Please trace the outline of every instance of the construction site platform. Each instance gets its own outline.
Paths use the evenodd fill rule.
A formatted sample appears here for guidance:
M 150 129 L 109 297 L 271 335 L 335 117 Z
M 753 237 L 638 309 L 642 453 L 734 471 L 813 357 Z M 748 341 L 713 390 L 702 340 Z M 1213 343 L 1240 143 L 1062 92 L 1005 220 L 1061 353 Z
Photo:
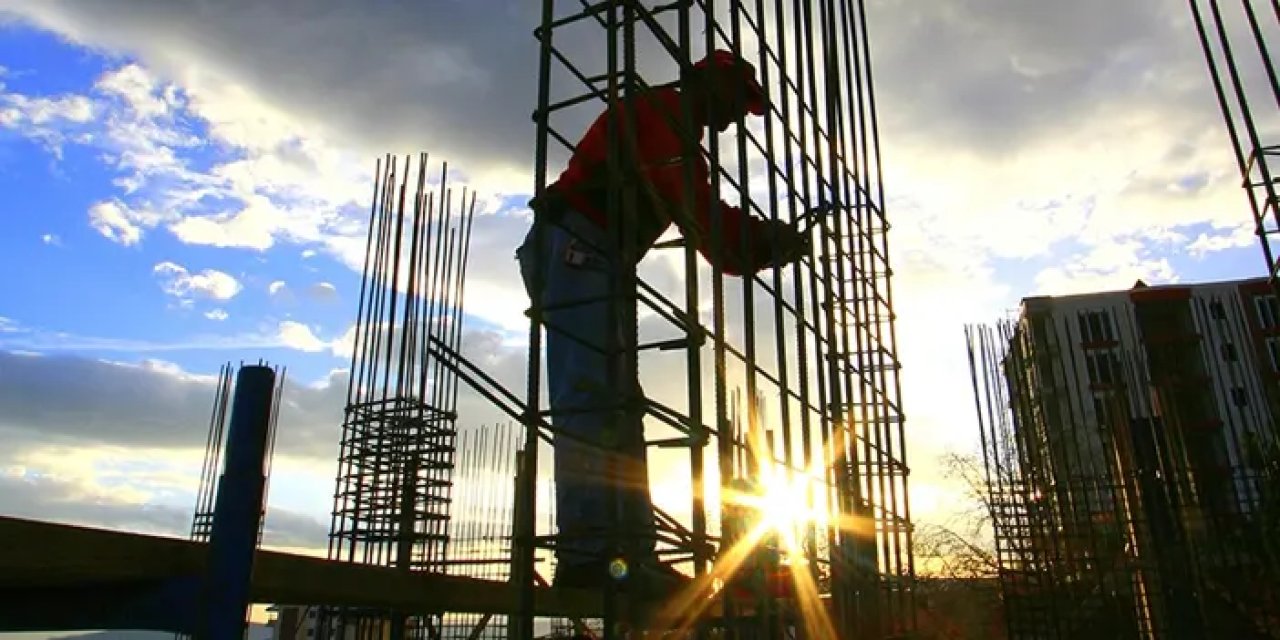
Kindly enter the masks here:
M 202 588 L 207 565 L 207 548 L 204 543 L 174 538 L 121 532 L 0 516 L 0 631 L 19 631 L 118 628 L 177 630 L 168 620 L 177 617 L 183 590 Z M 517 614 L 518 591 L 508 583 L 437 574 L 411 573 L 395 569 L 263 550 L 256 554 L 251 589 L 251 601 L 261 603 L 380 608 L 416 615 L 443 612 Z M 538 588 L 534 607 L 538 616 L 578 618 L 600 617 L 604 600 L 599 592 Z M 126 616 L 144 626 L 119 626 Z

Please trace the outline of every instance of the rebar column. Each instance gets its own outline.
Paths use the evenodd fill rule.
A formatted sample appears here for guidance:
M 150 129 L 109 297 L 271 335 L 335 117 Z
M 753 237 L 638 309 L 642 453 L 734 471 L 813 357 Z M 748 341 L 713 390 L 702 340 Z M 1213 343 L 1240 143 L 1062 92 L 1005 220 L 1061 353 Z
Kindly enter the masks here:
M 705 589 L 713 580 L 731 580 L 766 532 L 793 541 L 788 550 L 803 566 L 806 603 L 778 603 L 758 592 L 751 602 L 722 598 L 710 611 L 695 597 L 674 596 L 664 623 L 682 630 L 786 628 L 800 617 L 808 637 L 893 635 L 914 629 L 913 567 L 904 429 L 881 167 L 866 6 L 859 0 L 726 1 L 674 2 L 651 7 L 630 0 L 546 2 L 536 36 L 541 44 L 534 191 L 540 201 L 554 177 L 549 162 L 556 151 L 574 152 L 583 122 L 606 110 L 610 136 L 595 181 L 609 237 L 634 238 L 630 230 L 651 224 L 656 201 L 683 238 L 634 251 L 624 241 L 612 290 L 604 298 L 563 304 L 608 304 L 621 318 L 618 343 L 602 345 L 625 381 L 651 364 L 671 377 L 684 368 L 680 396 L 642 397 L 647 431 L 674 431 L 647 444 L 687 453 L 692 497 L 685 523 L 657 510 L 657 537 L 663 556 L 691 569 Z M 708 127 L 722 104 L 696 102 L 692 66 L 715 49 L 751 62 L 768 98 L 759 119 L 730 122 L 723 137 Z M 730 484 L 759 487 L 757 475 L 802 480 L 796 499 L 822 515 L 737 537 L 741 545 L 721 537 L 728 503 L 762 497 L 733 495 Z M 747 237 L 731 237 L 724 217 L 740 213 L 753 220 L 792 225 L 811 240 L 816 250 L 795 263 L 755 266 L 739 274 L 725 265 L 727 256 L 745 254 Z M 536 301 L 532 310 L 529 390 L 521 410 L 530 442 L 550 432 L 540 412 L 541 330 L 573 339 L 574 327 L 551 327 Z M 684 184 L 661 194 L 646 178 L 653 165 L 639 160 L 637 139 L 669 132 L 679 140 L 671 145 L 671 175 Z M 631 108 L 658 95 L 672 103 L 657 131 L 628 136 Z M 629 269 L 674 249 L 669 264 L 682 272 L 664 287 Z M 589 51 L 561 47 L 560 32 L 574 32 Z M 745 416 L 744 438 L 735 437 L 731 416 Z M 762 432 L 780 435 L 779 447 L 759 445 Z M 532 584 L 521 576 L 524 602 L 532 602 Z M 525 549 L 518 565 L 531 568 L 531 554 Z M 636 306 L 650 326 L 636 327 Z M 606 633 L 615 608 L 608 599 Z M 612 542 L 632 532 L 603 535 Z
M 364 266 L 356 322 L 330 532 L 330 558 L 399 568 L 403 571 L 444 571 L 447 551 L 456 432 L 457 381 L 451 370 L 430 355 L 433 343 L 456 349 L 461 344 L 464 290 L 475 196 L 465 188 L 459 198 L 449 184 L 448 165 L 442 165 L 436 185 L 429 182 L 426 153 L 415 158 L 388 158 L 376 164 Z M 411 625 L 423 637 L 440 622 L 435 616 L 412 621 L 398 611 L 352 610 L 326 611 L 323 628 L 361 635 L 408 637 Z

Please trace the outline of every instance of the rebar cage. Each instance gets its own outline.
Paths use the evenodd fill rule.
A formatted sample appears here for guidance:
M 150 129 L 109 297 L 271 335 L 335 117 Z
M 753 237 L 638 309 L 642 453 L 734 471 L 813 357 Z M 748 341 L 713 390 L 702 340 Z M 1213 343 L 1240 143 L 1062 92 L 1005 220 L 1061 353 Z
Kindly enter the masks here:
M 1264 279 L 1231 293 L 1229 285 L 1206 292 L 1135 291 L 1131 296 L 1082 296 L 1079 300 L 1028 299 L 1021 320 L 967 331 L 1009 638 L 1275 638 L 1280 613 L 1278 535 L 1277 417 L 1280 401 L 1274 382 L 1280 353 L 1263 333 L 1276 327 L 1275 299 Z
M 808 590 L 791 603 L 764 593 L 748 605 L 724 596 L 713 605 L 693 597 L 667 603 L 662 624 L 688 629 L 718 627 L 770 637 L 886 637 L 913 629 L 911 530 L 887 240 L 865 6 L 857 1 L 738 2 L 682 1 L 647 6 L 635 1 L 544 2 L 540 41 L 535 196 L 541 200 L 588 121 L 609 105 L 628 104 L 667 82 L 679 89 L 682 113 L 669 124 L 684 139 L 685 159 L 701 153 L 709 163 L 711 202 L 737 199 L 744 211 L 759 218 L 808 226 L 814 252 L 796 264 L 765 269 L 741 278 L 726 276 L 719 259 L 734 248 L 713 205 L 709 228 L 697 226 L 688 211 L 672 206 L 670 216 L 684 238 L 660 243 L 644 256 L 631 244 L 654 196 L 635 161 L 632 110 L 610 109 L 605 206 L 621 268 L 615 270 L 608 303 L 625 327 L 600 350 L 610 359 L 611 387 L 649 370 L 680 384 L 649 385 L 643 396 L 617 399 L 622 409 L 643 411 L 652 468 L 687 467 L 690 503 L 658 510 L 656 535 L 663 556 L 691 571 L 707 589 L 724 582 L 746 564 L 724 532 L 734 487 L 787 480 L 817 516 L 783 523 L 771 532 L 795 543 L 791 559 Z M 693 62 L 715 48 L 731 51 L 754 64 L 769 101 L 764 117 L 732 126 L 725 138 L 703 137 L 692 113 L 688 72 Z M 572 336 L 573 327 L 542 326 L 547 309 L 532 307 L 528 387 L 520 416 L 528 428 L 526 454 L 551 433 L 540 376 L 543 329 Z M 557 538 L 533 536 L 535 508 L 520 512 L 513 577 L 523 588 L 514 637 L 532 637 L 535 546 L 555 546 Z M 625 609 L 611 590 L 604 605 L 606 638 Z M 686 170 L 684 203 L 693 201 L 693 170 Z M 526 474 L 524 495 L 533 498 L 536 474 Z M 712 259 L 702 263 L 698 247 Z
M 376 165 L 365 261 L 355 332 L 331 523 L 329 554 L 331 559 L 396 567 L 408 571 L 445 572 L 456 445 L 458 381 L 448 368 L 428 355 L 430 341 L 437 340 L 456 349 L 462 338 L 462 301 L 475 198 L 465 189 L 457 197 L 449 185 L 447 163 L 434 185 L 428 181 L 428 157 L 422 153 L 416 161 L 388 157 Z M 430 636 L 439 633 L 440 616 L 413 618 L 391 611 L 342 609 L 322 611 L 321 634 L 344 638 Z
M 1274 0 L 1240 0 L 1238 7 L 1218 0 L 1189 0 L 1189 5 L 1217 99 L 1232 146 L 1239 173 L 1249 201 L 1255 227 L 1272 284 L 1280 284 L 1280 257 L 1273 243 L 1280 232 L 1280 194 L 1277 162 L 1280 158 L 1280 78 L 1273 55 L 1275 39 L 1280 38 L 1280 5 Z

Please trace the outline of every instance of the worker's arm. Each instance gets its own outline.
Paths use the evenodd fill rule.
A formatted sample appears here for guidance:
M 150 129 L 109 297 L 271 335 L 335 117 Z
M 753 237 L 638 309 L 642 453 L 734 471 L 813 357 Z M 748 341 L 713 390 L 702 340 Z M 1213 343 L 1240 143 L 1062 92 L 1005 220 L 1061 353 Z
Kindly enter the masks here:
M 727 273 L 734 275 L 752 273 L 770 264 L 772 255 L 769 230 L 774 227 L 769 222 L 746 214 L 740 208 L 720 201 L 714 208 L 705 164 L 699 160 L 694 169 L 692 189 L 686 189 L 684 169 L 678 162 L 650 172 L 650 182 L 672 212 L 674 221 L 683 231 L 687 239 L 697 243 L 697 249 L 710 261 L 718 265 Z M 719 246 L 712 245 L 714 225 L 713 215 L 719 216 Z
M 691 158 L 685 158 L 682 139 L 671 126 L 680 119 L 673 113 L 679 109 L 676 94 L 665 94 L 665 100 L 640 100 L 636 114 L 638 129 L 642 134 L 635 139 L 650 184 L 688 240 L 697 242 L 697 249 L 710 261 L 717 264 L 727 273 L 734 275 L 753 273 L 764 267 L 795 261 L 803 250 L 804 242 L 790 225 L 754 218 L 739 208 L 721 201 L 713 208 L 708 166 L 699 152 Z M 714 217 L 719 217 L 719 246 L 712 245 Z M 686 168 L 692 169 L 692 188 L 686 188 Z

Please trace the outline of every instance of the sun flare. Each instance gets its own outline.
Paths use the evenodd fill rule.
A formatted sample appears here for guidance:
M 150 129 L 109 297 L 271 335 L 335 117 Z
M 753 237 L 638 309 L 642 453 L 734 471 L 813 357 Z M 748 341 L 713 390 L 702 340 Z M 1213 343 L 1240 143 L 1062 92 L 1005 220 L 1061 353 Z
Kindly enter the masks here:
M 874 536 L 874 523 L 867 516 L 828 511 L 830 480 L 824 471 L 835 457 L 833 450 L 810 462 L 807 469 L 790 468 L 773 459 L 768 444 L 759 437 L 759 430 L 749 430 L 747 451 L 754 463 L 748 477 L 737 477 L 723 483 L 720 495 L 722 530 L 721 547 L 708 572 L 664 601 L 655 618 L 655 627 L 683 632 L 693 628 L 704 613 L 719 606 L 718 602 L 729 601 L 746 611 L 754 611 L 759 602 L 769 601 L 804 630 L 807 637 L 836 637 L 827 595 L 820 592 L 823 562 L 816 547 L 833 534 L 840 536 Z

